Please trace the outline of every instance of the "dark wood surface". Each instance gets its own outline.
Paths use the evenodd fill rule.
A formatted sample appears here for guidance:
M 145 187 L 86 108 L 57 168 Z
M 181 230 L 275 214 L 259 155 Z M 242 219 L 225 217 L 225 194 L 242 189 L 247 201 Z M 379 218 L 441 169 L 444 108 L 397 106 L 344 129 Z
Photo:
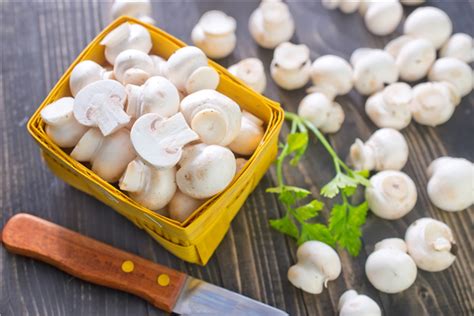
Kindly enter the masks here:
M 275 173 L 273 167 L 249 198 L 234 221 L 227 235 L 206 267 L 188 264 L 171 255 L 144 232 L 104 205 L 55 178 L 41 161 L 38 148 L 26 131 L 27 120 L 68 66 L 92 38 L 109 22 L 108 3 L 97 1 L 1 1 L 1 40 L 2 70 L 0 76 L 0 220 L 2 226 L 15 213 L 28 212 L 122 249 L 288 311 L 292 315 L 335 315 L 338 298 L 348 288 L 353 288 L 377 300 L 385 315 L 467 315 L 473 313 L 472 282 L 472 209 L 457 213 L 448 213 L 437 209 L 429 202 L 426 191 L 427 176 L 424 170 L 434 158 L 445 155 L 474 159 L 474 144 L 473 93 L 465 97 L 449 122 L 436 128 L 429 128 L 413 123 L 403 131 L 409 143 L 410 153 L 409 162 L 404 169 L 418 185 L 419 200 L 414 210 L 399 221 L 385 221 L 370 215 L 364 227 L 363 250 L 358 258 L 352 258 L 344 251 L 339 252 L 343 265 L 343 273 L 321 295 L 309 295 L 293 287 L 286 279 L 287 270 L 295 261 L 296 243 L 268 228 L 268 219 L 277 217 L 283 211 L 274 196 L 265 193 L 265 188 L 275 184 Z M 160 315 L 164 313 L 138 297 L 84 282 L 43 263 L 8 253 L 0 247 L 0 315 Z M 402 237 L 409 223 L 422 216 L 430 216 L 446 222 L 453 230 L 460 248 L 456 262 L 444 272 L 432 273 L 420 271 L 414 285 L 401 294 L 389 295 L 378 292 L 368 282 L 364 273 L 364 262 L 376 242 L 387 237 Z M 339 12 L 324 10 L 319 1 L 290 1 L 290 6 L 298 27 L 292 42 L 304 43 L 310 47 L 312 59 L 329 52 L 346 58 L 358 47 L 380 47 L 401 32 L 382 38 L 367 33 L 359 14 L 345 15 Z M 267 71 L 273 51 L 258 48 L 249 36 L 247 25 L 249 15 L 257 5 L 256 1 L 169 1 L 154 2 L 153 15 L 159 26 L 189 43 L 191 29 L 201 14 L 209 9 L 221 9 L 234 16 L 238 23 L 238 45 L 232 56 L 219 62 L 226 67 L 245 57 L 257 56 L 263 60 Z M 339 154 L 345 157 L 355 137 L 365 139 L 376 129 L 363 111 L 364 98 L 352 91 L 348 96 L 338 98 L 346 113 L 346 120 L 341 131 L 329 138 Z M 321 187 L 332 177 L 333 172 L 329 157 L 314 141 L 298 168 L 287 168 L 284 173 L 289 183 L 309 188 L 316 197 Z M 433 3 L 445 10 L 453 20 L 454 31 L 472 33 L 474 29 L 472 1 L 444 1 Z M 285 109 L 295 111 L 304 91 L 288 92 L 278 89 L 270 80 L 265 95 L 281 102 Z M 405 8 L 405 14 L 414 9 Z M 283 127 L 283 136 L 289 128 Z

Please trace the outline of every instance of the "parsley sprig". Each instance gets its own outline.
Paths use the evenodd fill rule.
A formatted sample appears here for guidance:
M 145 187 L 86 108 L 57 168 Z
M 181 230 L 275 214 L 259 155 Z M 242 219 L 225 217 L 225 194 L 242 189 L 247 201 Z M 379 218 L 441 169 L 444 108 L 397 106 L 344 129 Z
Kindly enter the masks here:
M 334 247 L 338 246 L 347 250 L 351 255 L 358 256 L 362 245 L 361 240 L 361 227 L 365 222 L 368 209 L 367 201 L 357 205 L 350 204 L 349 199 L 356 191 L 359 185 L 368 186 L 368 171 L 359 172 L 352 170 L 342 161 L 322 133 L 309 121 L 293 113 L 285 112 L 285 119 L 291 122 L 291 128 L 285 144 L 280 144 L 281 152 L 276 161 L 277 187 L 268 188 L 267 192 L 277 194 L 278 198 L 285 207 L 286 213 L 282 218 L 270 220 L 270 225 L 276 230 L 297 240 L 298 244 L 311 240 L 318 240 Z M 311 192 L 305 189 L 284 184 L 283 165 L 287 158 L 291 158 L 290 165 L 296 166 L 308 147 L 310 132 L 315 136 L 331 156 L 336 174 L 334 178 L 321 189 L 321 196 L 332 199 L 340 194 L 341 203 L 335 203 L 330 211 L 328 225 L 315 221 L 324 207 L 324 203 L 314 198 L 304 205 L 300 202 L 310 196 Z

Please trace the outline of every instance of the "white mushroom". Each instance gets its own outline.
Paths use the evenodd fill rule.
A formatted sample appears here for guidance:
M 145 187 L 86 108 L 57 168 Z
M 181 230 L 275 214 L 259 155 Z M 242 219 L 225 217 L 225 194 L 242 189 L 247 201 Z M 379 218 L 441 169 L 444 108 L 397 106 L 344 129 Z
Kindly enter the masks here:
M 129 85 L 126 86 L 128 97 L 127 113 L 133 118 L 137 118 L 147 113 L 156 113 L 163 117 L 169 117 L 177 113 L 179 109 L 180 98 L 177 88 L 167 79 L 160 76 L 155 76 L 148 79 L 143 86 Z
M 138 24 L 132 24 L 125 22 L 106 35 L 100 43 L 101 45 L 105 46 L 105 56 L 108 62 L 113 65 L 117 56 L 122 52 L 129 49 L 133 49 L 141 51 L 147 54 L 151 51 L 152 45 L 151 37 L 147 29 Z
M 149 55 L 152 60 L 154 66 L 152 71 L 150 71 L 151 75 L 154 76 L 165 76 L 164 72 L 164 68 L 166 64 L 166 60 L 163 58 L 157 55 Z
M 236 27 L 236 22 L 234 18 L 225 14 L 223 11 L 212 10 L 203 14 L 196 26 L 192 29 L 191 39 L 196 46 L 203 50 L 206 55 L 211 58 L 223 58 L 231 54 L 236 45 L 236 37 L 235 33 Z
M 371 53 L 376 49 L 364 47 L 360 47 L 362 48 L 358 48 L 353 51 L 350 57 L 350 64 L 354 67 L 356 63 L 364 58 L 370 53 Z
M 154 66 L 153 60 L 145 53 L 141 51 L 133 49 L 129 49 L 120 53 L 117 57 L 115 61 L 114 68 L 114 74 L 117 80 L 124 84 L 124 85 L 129 84 L 142 85 L 150 77 L 152 72 L 153 72 Z
M 444 123 L 450 119 L 454 111 L 455 107 L 459 104 L 460 100 L 457 90 L 453 85 L 448 82 L 426 82 L 416 85 L 413 89 L 413 98 L 410 106 L 414 120 L 420 124 L 431 126 L 436 126 Z
M 352 54 L 358 54 L 358 56 L 351 57 L 351 62 L 354 61 L 354 84 L 356 89 L 360 94 L 367 95 L 373 94 L 375 92 L 383 89 L 384 85 L 396 82 L 398 78 L 398 70 L 394 58 L 388 53 L 382 50 L 376 49 L 372 49 L 374 50 L 356 51 Z
M 257 117 L 247 111 L 243 111 L 242 114 L 240 131 L 236 138 L 231 142 L 228 146 L 234 153 L 246 156 L 251 156 L 260 143 L 263 137 L 264 133 L 263 124 L 264 122 Z
M 184 222 L 189 216 L 205 202 L 204 200 L 195 199 L 183 193 L 179 190 L 177 190 L 170 202 L 168 206 L 170 218 L 171 218 L 180 222 Z
M 218 74 L 213 68 L 208 66 L 208 61 L 206 56 L 203 51 L 196 47 L 189 46 L 178 49 L 174 52 L 163 67 L 163 73 L 177 88 L 181 93 L 190 94 L 199 90 L 210 89 L 216 89 L 220 79 Z
M 379 171 L 386 170 L 401 170 L 406 164 L 408 157 L 408 146 L 406 141 L 402 134 L 395 129 L 387 128 L 382 128 L 373 133 L 369 139 L 364 144 L 360 139 L 356 139 L 355 143 L 350 148 L 350 159 L 352 163 L 357 170 L 375 170 Z
M 334 249 L 324 243 L 317 241 L 307 241 L 298 247 L 297 254 L 297 263 L 289 268 L 288 273 L 288 280 L 296 287 L 301 289 L 306 292 L 313 294 L 320 294 L 323 290 L 323 284 L 326 288 L 328 281 L 334 280 L 341 274 L 341 263 L 338 255 Z
M 112 19 L 115 19 L 122 15 L 131 16 L 137 18 L 146 23 L 154 24 L 155 22 L 151 17 L 151 4 L 149 0 L 115 0 L 111 8 Z
M 104 136 L 110 135 L 119 129 L 129 124 L 130 118 L 123 109 L 126 102 L 126 94 L 125 87 L 118 82 L 113 80 L 99 80 L 88 85 L 79 91 L 74 101 L 74 105 L 73 110 L 74 116 L 78 122 L 85 126 L 98 127 Z
M 438 8 L 426 6 L 428 7 L 424 7 L 418 8 L 411 13 L 405 21 L 404 28 L 404 34 L 419 38 L 424 38 L 430 41 L 437 50 L 444 44 L 451 34 L 452 30 L 452 23 L 449 17 L 445 12 Z
M 341 105 L 336 102 L 332 101 L 324 94 L 318 92 L 314 92 L 304 97 L 301 101 L 298 108 L 298 115 L 310 121 L 314 126 L 318 128 L 324 133 L 335 133 L 340 129 L 344 121 L 345 116 Z
M 381 310 L 377 303 L 374 300 L 367 296 L 362 294 L 358 294 L 355 290 L 348 290 L 343 293 L 339 300 L 338 308 L 339 312 L 339 316 L 382 316 Z
M 295 31 L 295 27 L 293 18 L 286 3 L 279 1 L 262 1 L 259 6 L 251 15 L 249 19 L 249 30 L 251 35 L 257 44 L 265 48 L 273 49 L 281 43 L 289 41 Z
M 40 113 L 41 117 L 46 124 L 46 128 L 45 129 L 46 133 L 58 146 L 67 148 L 74 147 L 88 129 L 88 128 L 78 123 L 73 114 L 73 109 L 74 99 L 70 97 L 63 97 L 48 105 L 42 109 Z
M 326 95 L 331 101 L 337 95 L 343 95 L 348 93 L 353 87 L 353 73 L 352 68 L 348 62 L 339 56 L 331 55 L 325 55 L 316 59 L 311 66 L 311 77 L 314 87 L 311 87 L 311 92 L 320 92 Z
M 246 58 L 228 68 L 229 72 L 237 77 L 257 92 L 262 94 L 265 89 L 266 85 L 266 77 L 263 64 L 258 58 Z
M 428 176 L 430 177 L 427 188 L 428 195 L 432 203 L 442 210 L 454 212 L 463 210 L 471 206 L 474 202 L 474 164 L 467 160 L 462 158 L 443 157 L 434 160 L 430 165 L 428 169 Z
M 128 192 L 131 198 L 144 207 L 154 211 L 160 210 L 168 204 L 171 200 L 176 191 L 176 187 L 175 176 L 176 172 L 175 168 L 163 169 L 157 169 L 147 165 L 139 159 L 135 159 L 129 163 L 124 173 L 120 179 L 119 184 L 120 189 Z
M 113 183 L 119 180 L 129 162 L 133 160 L 136 156 L 130 141 L 130 136 L 128 130 L 122 129 L 109 136 L 103 136 L 101 132 L 95 128 L 90 128 L 79 141 L 71 153 L 71 157 L 76 160 L 82 162 L 90 162 L 92 171 L 107 182 Z
M 180 167 L 176 175 L 176 179 L 178 187 L 183 193 L 196 199 L 205 199 L 221 192 L 228 186 L 234 177 L 236 168 L 235 156 L 228 148 L 216 145 L 208 145 L 202 144 L 191 145 L 184 148 L 183 154 L 179 163 Z
M 454 239 L 451 229 L 443 222 L 430 218 L 421 218 L 412 223 L 408 228 L 405 235 L 405 240 L 408 248 L 408 252 L 419 268 L 426 271 L 435 272 L 441 271 L 447 269 L 456 259 L 457 246 Z
M 400 0 L 400 2 L 404 5 L 410 6 L 414 6 L 419 5 L 425 2 L 425 0 Z
M 186 120 L 191 127 L 199 136 L 201 141 L 207 144 L 214 144 L 226 146 L 232 142 L 238 135 L 240 131 L 241 121 L 241 113 L 240 108 L 236 102 L 224 95 L 214 90 L 207 89 L 198 91 L 187 96 L 181 102 L 180 109 Z
M 309 56 L 309 48 L 303 44 L 297 45 L 287 42 L 286 42 L 279 45 L 275 48 L 272 62 L 270 68 L 272 78 L 278 86 L 287 90 L 294 90 L 303 87 L 310 80 L 311 62 Z
M 456 33 L 451 36 L 443 45 L 440 50 L 440 57 L 449 57 L 456 58 L 466 63 L 470 63 L 474 61 L 474 57 L 473 38 L 469 35 L 465 33 Z
M 366 261 L 365 270 L 367 277 L 372 285 L 381 292 L 392 294 L 401 292 L 409 288 L 415 281 L 417 273 L 417 267 L 413 259 L 407 253 L 407 246 L 403 240 L 398 238 L 388 238 L 376 243 L 374 252 L 370 254 Z
M 72 96 L 76 96 L 79 91 L 86 86 L 91 83 L 100 80 L 105 79 L 110 74 L 104 68 L 95 62 L 90 60 L 86 60 L 77 64 L 73 69 L 70 76 L 69 81 L 69 85 Z
M 368 98 L 365 105 L 365 111 L 374 124 L 380 128 L 384 127 L 393 128 L 399 130 L 408 126 L 411 120 L 411 115 L 410 104 L 412 100 L 412 90 L 410 86 L 405 83 L 397 82 L 389 85 L 381 91 L 377 92 Z
M 370 210 L 376 215 L 382 218 L 392 220 L 401 218 L 410 212 L 415 206 L 417 199 L 417 192 L 415 184 L 411 178 L 401 171 L 390 170 L 386 170 L 378 173 L 370 178 L 370 186 L 367 187 L 365 191 L 365 197 L 368 203 Z
M 382 36 L 387 35 L 395 31 L 401 20 L 403 15 L 403 9 L 401 5 L 398 0 L 387 0 L 385 1 L 363 1 L 366 7 L 362 11 L 364 17 L 364 21 L 367 28 L 370 32 L 376 35 Z
M 445 81 L 449 82 L 454 85 L 457 89 L 461 97 L 468 95 L 472 91 L 473 85 L 473 75 L 472 70 L 469 65 L 458 59 L 450 57 L 444 57 L 435 61 L 430 70 L 428 74 L 428 79 L 431 81 Z
M 198 139 L 198 135 L 192 130 L 188 126 L 182 114 L 178 113 L 168 118 L 164 118 L 158 114 L 154 113 L 148 113 L 137 119 L 132 128 L 130 134 L 131 141 L 136 152 L 139 157 L 149 164 L 159 169 L 168 169 L 174 167 L 181 158 L 183 147 L 187 144 Z
M 344 13 L 348 14 L 353 13 L 359 8 L 360 2 L 359 0 L 322 0 L 322 4 L 326 9 L 333 10 L 337 8 Z

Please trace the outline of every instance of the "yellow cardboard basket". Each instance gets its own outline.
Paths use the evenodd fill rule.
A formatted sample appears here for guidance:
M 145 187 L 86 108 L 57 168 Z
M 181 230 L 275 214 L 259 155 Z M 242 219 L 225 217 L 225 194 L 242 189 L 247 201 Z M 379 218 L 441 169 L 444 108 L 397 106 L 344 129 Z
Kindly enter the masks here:
M 210 61 L 210 65 L 220 73 L 219 91 L 236 101 L 241 107 L 262 119 L 265 123 L 266 128 L 263 140 L 253 155 L 225 191 L 213 197 L 198 209 L 183 224 L 144 208 L 111 184 L 106 182 L 85 166 L 71 158 L 68 153 L 56 145 L 45 133 L 45 125 L 40 116 L 41 109 L 61 97 L 70 96 L 69 79 L 72 69 L 82 60 L 92 60 L 105 65 L 104 48 L 99 43 L 108 33 L 122 23 L 127 22 L 141 24 L 150 32 L 153 43 L 152 53 L 167 58 L 176 50 L 186 44 L 156 27 L 149 25 L 130 17 L 120 17 L 103 30 L 83 51 L 65 73 L 30 119 L 27 126 L 29 132 L 40 145 L 45 162 L 56 175 L 72 186 L 98 199 L 132 221 L 136 226 L 143 229 L 173 254 L 189 262 L 205 265 L 223 238 L 229 227 L 231 221 L 271 164 L 277 153 L 278 135 L 284 118 L 284 114 L 278 103 L 270 100 L 255 92 L 217 63 Z

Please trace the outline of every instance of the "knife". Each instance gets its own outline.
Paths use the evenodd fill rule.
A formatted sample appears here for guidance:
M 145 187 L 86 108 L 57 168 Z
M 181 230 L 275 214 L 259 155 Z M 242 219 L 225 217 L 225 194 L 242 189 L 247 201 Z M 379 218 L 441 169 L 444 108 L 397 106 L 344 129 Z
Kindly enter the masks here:
M 21 213 L 12 217 L 6 224 L 1 235 L 1 239 L 4 246 L 10 252 L 30 257 L 50 264 L 76 277 L 92 283 L 124 291 L 141 297 L 160 309 L 182 315 L 289 315 L 283 311 L 236 293 L 192 277 L 180 272 L 155 263 L 130 253 L 118 249 L 32 215 Z

